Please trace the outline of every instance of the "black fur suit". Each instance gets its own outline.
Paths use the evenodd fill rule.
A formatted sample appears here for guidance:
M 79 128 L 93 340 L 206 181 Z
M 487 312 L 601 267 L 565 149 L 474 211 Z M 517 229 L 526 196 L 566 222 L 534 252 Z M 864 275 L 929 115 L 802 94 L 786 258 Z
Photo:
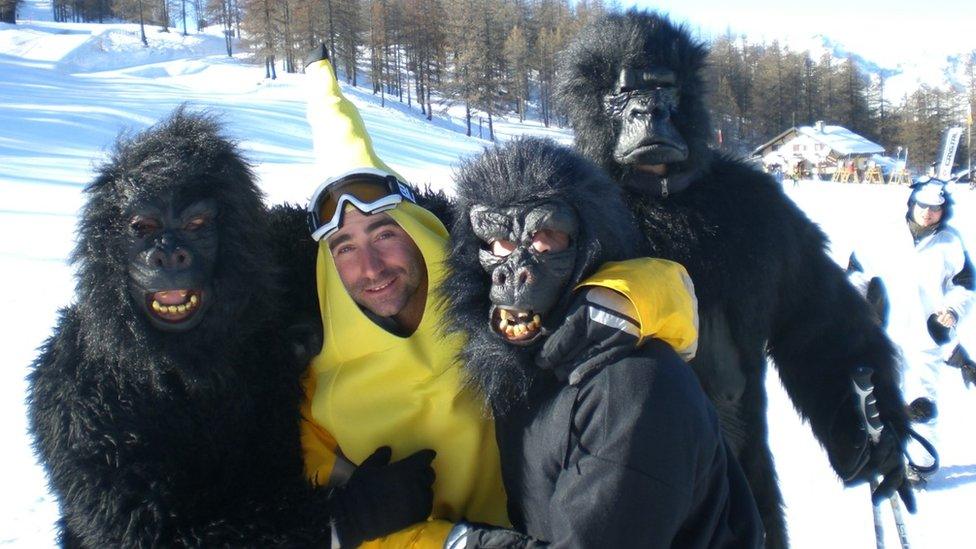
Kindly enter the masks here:
M 602 347 L 603 339 L 568 343 L 558 328 L 572 309 L 573 289 L 605 262 L 639 256 L 639 239 L 630 214 L 619 215 L 624 201 L 604 172 L 570 150 L 541 139 L 519 139 L 462 164 L 457 177 L 456 222 L 452 228 L 451 273 L 443 284 L 453 320 L 447 324 L 468 335 L 462 358 L 467 375 L 489 403 L 494 416 L 510 519 L 522 534 L 476 525 L 466 535 L 466 547 L 638 547 L 733 548 L 761 547 L 762 533 L 757 510 L 741 469 L 728 452 L 717 419 L 690 367 L 665 342 L 653 339 L 637 350 L 631 338 L 626 345 Z M 535 314 L 543 326 L 532 339 L 505 334 L 498 321 L 507 312 Z M 562 231 L 569 235 L 566 250 L 531 251 L 530 240 L 548 231 Z M 488 251 L 499 240 L 513 243 L 511 254 L 500 256 Z M 509 283 L 508 273 L 524 273 L 524 282 Z M 539 364 L 534 359 L 540 351 L 547 359 Z
M 900 395 L 892 345 L 872 319 L 869 309 L 825 252 L 827 238 L 784 194 L 774 180 L 739 161 L 711 153 L 707 144 L 710 133 L 701 73 L 706 57 L 706 49 L 660 15 L 635 11 L 603 17 L 584 30 L 562 56 L 557 93 L 569 114 L 580 152 L 602 165 L 625 188 L 628 202 L 651 246 L 651 254 L 683 263 L 693 278 L 699 301 L 701 320 L 700 346 L 693 366 L 720 416 L 725 434 L 748 477 L 765 523 L 769 548 L 788 545 L 781 498 L 767 439 L 765 379 L 767 352 L 772 356 L 789 396 L 827 450 L 833 467 L 843 479 L 862 480 L 872 473 L 893 473 L 891 482 L 902 487 L 900 446 L 906 433 L 906 418 Z M 661 78 L 660 87 L 675 94 L 675 104 L 646 107 L 648 135 L 639 145 L 654 145 L 663 124 L 676 131 L 688 147 L 684 159 L 647 164 L 667 164 L 666 179 L 646 172 L 620 152 L 621 118 L 610 113 L 611 97 L 626 101 L 630 82 L 621 75 L 632 69 L 643 78 Z M 883 419 L 889 426 L 887 444 L 871 451 L 867 465 L 860 420 L 851 397 L 851 371 L 862 364 L 874 368 L 874 382 Z M 656 87 L 645 92 L 650 97 L 662 97 Z
M 300 376 L 306 364 L 278 328 L 284 324 L 269 232 L 268 214 L 248 167 L 209 117 L 180 112 L 142 134 L 119 141 L 113 155 L 86 190 L 89 200 L 81 215 L 79 242 L 72 258 L 77 266 L 77 303 L 63 310 L 53 336 L 45 343 L 30 375 L 29 416 L 39 456 L 46 466 L 52 488 L 60 503 L 62 544 L 73 547 L 292 546 L 328 545 L 329 511 L 324 491 L 313 489 L 304 481 L 299 443 Z M 160 330 L 188 314 L 171 310 L 151 316 L 134 296 L 133 273 L 143 268 L 131 245 L 172 215 L 180 225 L 182 248 L 168 249 L 165 237 L 149 259 L 162 265 L 185 264 L 188 272 L 199 272 L 204 290 L 191 292 L 199 318 L 190 330 Z M 150 294 L 171 302 L 179 293 Z M 147 220 L 132 211 L 150 211 L 155 218 Z M 177 213 L 189 204 L 198 204 L 191 213 Z

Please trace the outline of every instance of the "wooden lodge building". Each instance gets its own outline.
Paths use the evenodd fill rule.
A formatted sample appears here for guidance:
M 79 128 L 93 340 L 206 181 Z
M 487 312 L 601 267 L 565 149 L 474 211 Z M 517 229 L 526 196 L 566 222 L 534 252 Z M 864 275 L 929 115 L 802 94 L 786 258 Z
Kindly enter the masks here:
M 885 175 L 893 178 L 904 169 L 893 170 L 895 161 L 884 156 L 883 147 L 841 126 L 827 125 L 822 121 L 810 126 L 792 127 L 753 150 L 753 158 L 760 161 L 766 170 L 772 172 L 780 171 L 788 177 L 808 178 L 846 182 L 886 182 Z

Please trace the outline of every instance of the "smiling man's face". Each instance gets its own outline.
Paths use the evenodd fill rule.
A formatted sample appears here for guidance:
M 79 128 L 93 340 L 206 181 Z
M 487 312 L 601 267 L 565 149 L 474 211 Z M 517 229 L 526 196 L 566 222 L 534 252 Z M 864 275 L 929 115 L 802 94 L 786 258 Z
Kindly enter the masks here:
M 425 262 L 419 249 L 407 233 L 386 213 L 365 215 L 348 205 L 343 217 L 342 227 L 328 239 L 328 244 L 342 283 L 355 302 L 378 316 L 392 318 L 400 327 L 409 332 L 414 331 L 422 319 L 427 293 L 427 275 Z

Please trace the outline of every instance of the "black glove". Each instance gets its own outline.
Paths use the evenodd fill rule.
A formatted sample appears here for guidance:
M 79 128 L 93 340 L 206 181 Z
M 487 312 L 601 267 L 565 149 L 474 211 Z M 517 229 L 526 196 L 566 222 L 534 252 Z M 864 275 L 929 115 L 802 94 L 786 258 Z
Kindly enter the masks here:
M 348 482 L 333 492 L 333 517 L 341 547 L 355 547 L 366 541 L 387 535 L 428 518 L 431 512 L 433 501 L 432 486 L 435 476 L 431 463 L 436 454 L 433 450 L 421 450 L 400 461 L 389 463 L 392 453 L 390 447 L 381 447 L 363 462 L 352 474 Z
M 880 438 L 876 444 L 871 443 L 865 430 L 859 424 L 845 425 L 842 430 L 835 420 L 828 444 L 828 455 L 832 465 L 847 485 L 855 485 L 882 477 L 881 481 L 871 496 L 875 505 L 889 498 L 897 492 L 910 513 L 915 513 L 915 501 L 911 486 L 906 477 L 906 461 L 904 455 L 904 448 L 907 435 L 902 436 L 890 425 L 886 425 L 882 428 Z
M 976 384 L 976 364 L 970 363 L 965 364 L 961 367 L 961 371 L 964 384 L 969 389 L 971 385 Z
M 949 341 L 950 335 L 950 328 L 943 325 L 938 321 L 938 314 L 931 314 L 927 321 L 927 328 L 931 338 L 937 344 L 941 345 Z
M 961 345 L 957 345 L 946 362 L 950 366 L 960 368 L 963 381 L 965 386 L 969 388 L 971 384 L 976 384 L 976 364 Z
M 538 542 L 529 537 L 514 530 L 494 526 L 486 524 L 458 522 L 450 533 L 445 543 L 445 549 L 525 549 L 537 547 L 544 547 L 548 544 Z
M 323 341 L 322 334 L 322 329 L 320 325 L 312 321 L 297 323 L 287 328 L 285 332 L 285 339 L 289 346 L 294 363 L 303 371 L 308 365 L 311 360 L 320 353 Z
M 918 397 L 909 404 L 907 408 L 909 419 L 913 422 L 919 422 L 924 423 L 936 418 L 938 415 L 938 407 L 934 401 L 926 397 Z
M 626 309 L 633 308 L 626 298 L 609 289 L 598 287 L 585 290 L 575 296 L 563 324 L 550 334 L 536 357 L 536 363 L 540 368 L 554 371 L 559 377 L 570 377 L 572 373 L 585 374 L 589 365 L 598 365 L 622 355 L 633 352 L 639 339 L 639 324 L 629 315 L 636 314 Z M 569 379 L 570 383 L 575 383 L 576 379 Z

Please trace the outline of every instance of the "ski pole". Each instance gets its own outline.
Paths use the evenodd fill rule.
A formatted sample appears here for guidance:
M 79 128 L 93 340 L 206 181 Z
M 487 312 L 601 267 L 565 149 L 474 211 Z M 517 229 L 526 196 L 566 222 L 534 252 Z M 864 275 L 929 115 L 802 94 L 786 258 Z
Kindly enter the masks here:
M 873 385 L 870 378 L 872 370 L 866 367 L 858 367 L 855 372 L 852 380 L 854 392 L 858 400 L 857 408 L 861 416 L 862 422 L 871 444 L 877 443 L 880 439 L 882 427 L 876 406 L 876 402 L 873 393 Z M 880 506 L 874 503 L 872 497 L 872 508 L 876 545 L 877 549 L 884 549 L 884 536 Z M 871 496 L 875 492 L 879 484 L 876 479 L 872 478 L 869 483 Z
M 894 495 L 889 498 L 898 534 L 902 549 L 910 549 L 908 538 L 900 503 L 897 498 L 897 495 Z
M 876 549 L 884 549 L 884 534 L 883 530 L 880 505 L 875 505 L 872 500 L 872 507 L 874 528 L 876 544 Z M 872 479 L 869 484 L 871 493 L 873 493 L 878 488 L 878 480 Z
M 876 400 L 873 393 L 874 387 L 871 378 L 873 369 L 865 367 L 860 367 L 855 370 L 853 381 L 853 387 L 858 399 L 858 407 L 866 432 L 872 444 L 877 444 L 880 440 L 884 426 L 880 419 Z M 906 528 L 897 495 L 892 495 L 889 499 L 902 549 L 910 549 Z M 880 520 L 880 507 L 872 502 L 877 549 L 884 549 L 883 530 Z M 875 478 L 870 482 L 872 497 L 879 484 Z

